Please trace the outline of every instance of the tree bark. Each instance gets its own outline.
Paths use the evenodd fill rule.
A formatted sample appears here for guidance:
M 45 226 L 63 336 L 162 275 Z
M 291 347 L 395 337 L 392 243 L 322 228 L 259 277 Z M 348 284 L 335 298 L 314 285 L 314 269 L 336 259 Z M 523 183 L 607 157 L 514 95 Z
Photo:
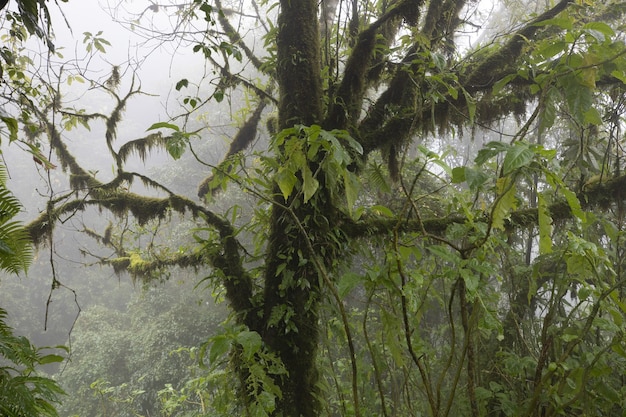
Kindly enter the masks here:
M 261 334 L 269 349 L 279 355 L 288 373 L 275 381 L 282 391 L 282 397 L 278 400 L 275 414 L 287 417 L 313 417 L 319 415 L 320 407 L 316 387 L 317 382 L 316 359 L 319 332 L 318 313 L 321 289 L 319 271 L 312 259 L 321 255 L 311 252 L 311 242 L 315 242 L 315 251 L 323 251 L 327 237 L 324 231 L 315 224 L 327 205 L 319 195 L 306 202 L 294 195 L 286 202 L 277 191 L 272 209 L 266 265 L 263 314 L 265 326 Z M 322 97 L 318 24 L 316 0 L 283 0 L 278 20 L 279 32 L 277 39 L 277 75 L 279 91 L 278 119 L 281 130 L 298 124 L 309 125 L 319 123 L 322 112 Z M 325 263 L 333 263 L 333 250 L 323 252 Z M 319 194 L 325 193 L 321 184 Z

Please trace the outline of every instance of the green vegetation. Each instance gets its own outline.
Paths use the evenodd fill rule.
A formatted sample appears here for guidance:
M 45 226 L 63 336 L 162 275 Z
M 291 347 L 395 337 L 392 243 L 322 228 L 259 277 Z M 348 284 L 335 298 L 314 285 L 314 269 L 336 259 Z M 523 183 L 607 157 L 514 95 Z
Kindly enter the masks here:
M 71 235 L 89 239 L 78 251 L 91 263 L 148 288 L 143 296 L 160 299 L 155 304 L 133 301 L 125 312 L 96 308 L 85 311 L 77 321 L 73 358 L 59 381 L 74 393 L 64 411 L 84 415 L 233 415 L 299 417 L 336 416 L 493 416 L 621 415 L 626 407 L 625 188 L 623 139 L 626 68 L 623 2 L 611 1 L 507 2 L 488 14 L 479 2 L 396 0 L 335 3 L 315 0 L 229 2 L 196 0 L 184 5 L 155 3 L 130 18 L 128 25 L 151 40 L 160 29 L 147 24 L 147 13 L 168 15 L 178 22 L 172 38 L 204 58 L 213 75 L 172 80 L 179 102 L 169 111 L 170 121 L 147 120 L 140 135 L 130 134 L 123 116 L 145 92 L 133 74 L 136 66 L 116 63 L 105 76 L 96 64 L 114 47 L 101 32 L 84 33 L 84 59 L 67 63 L 56 53 L 45 72 L 18 38 L 5 47 L 16 59 L 4 61 L 4 134 L 15 143 L 18 125 L 26 133 L 21 145 L 40 162 L 46 207 L 26 227 L 35 244 L 49 247 Z M 199 286 L 229 306 L 230 317 L 218 329 L 214 310 L 190 309 L 188 294 L 165 283 L 179 268 L 197 273 Z M 101 141 L 93 144 L 111 169 L 103 173 L 74 147 L 92 129 Z M 229 146 L 219 161 L 210 155 L 222 112 L 230 112 Z M 132 158 L 149 163 L 158 147 L 168 152 L 174 164 L 159 163 L 157 174 L 132 169 Z M 62 256 L 50 249 L 52 294 L 68 282 L 55 268 Z M 96 98 L 104 103 L 98 112 L 87 102 Z

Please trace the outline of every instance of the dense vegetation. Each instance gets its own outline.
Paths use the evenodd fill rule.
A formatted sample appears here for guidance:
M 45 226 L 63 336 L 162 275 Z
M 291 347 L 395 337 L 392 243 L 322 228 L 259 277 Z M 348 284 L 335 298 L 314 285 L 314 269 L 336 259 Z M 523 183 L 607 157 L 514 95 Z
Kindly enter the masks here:
M 124 127 L 124 115 L 142 95 L 140 61 L 117 62 L 96 68 L 114 46 L 98 31 L 84 33 L 82 58 L 68 61 L 51 48 L 45 57 L 25 48 L 28 32 L 53 40 L 13 13 L 4 23 L 6 44 L 3 48 L 3 146 L 19 144 L 36 159 L 45 185 L 45 208 L 26 227 L 34 244 L 50 249 L 52 291 L 67 285 L 55 268 L 54 243 L 74 232 L 91 239 L 79 250 L 93 266 L 106 267 L 166 297 L 180 294 L 172 287 L 157 288 L 179 268 L 198 273 L 200 283 L 229 306 L 230 318 L 217 331 L 214 310 L 188 310 L 183 302 L 150 322 L 150 304 L 131 304 L 126 316 L 89 310 L 76 341 L 76 359 L 64 377 L 74 393 L 93 391 L 103 404 L 73 412 L 130 415 L 235 415 L 305 417 L 322 415 L 443 416 L 458 415 L 487 416 L 621 415 L 626 406 L 624 227 L 623 121 L 626 75 L 625 4 L 614 0 L 508 1 L 494 7 L 490 2 L 396 0 L 339 2 L 330 0 L 230 1 L 193 0 L 187 3 L 154 3 L 127 19 L 127 26 L 164 46 L 169 41 L 203 56 L 208 69 L 200 77 L 175 79 L 169 120 L 148 120 L 145 134 L 132 137 Z M 218 111 L 230 111 L 229 147 L 218 163 L 210 158 Z M 134 169 L 133 158 L 149 162 L 155 149 L 165 149 L 178 163 L 151 174 Z M 106 171 L 77 150 L 76 142 L 90 130 L 102 140 L 90 150 L 107 156 Z M 92 358 L 90 346 L 105 347 L 106 357 Z M 169 30 L 160 27 L 157 17 L 169 17 Z M 170 337 L 181 331 L 179 345 Z

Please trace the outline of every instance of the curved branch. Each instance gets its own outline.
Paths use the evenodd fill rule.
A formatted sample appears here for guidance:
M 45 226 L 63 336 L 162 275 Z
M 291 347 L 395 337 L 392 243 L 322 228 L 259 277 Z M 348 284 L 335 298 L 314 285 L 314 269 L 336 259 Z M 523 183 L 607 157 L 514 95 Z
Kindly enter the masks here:
M 254 314 L 249 314 L 255 309 L 252 279 L 248 272 L 243 268 L 243 262 L 240 254 L 241 246 L 236 238 L 236 232 L 228 221 L 188 199 L 177 195 L 172 195 L 166 198 L 152 198 L 126 192 L 115 191 L 100 198 L 90 198 L 76 199 L 60 204 L 62 198 L 50 201 L 47 210 L 25 227 L 35 244 L 40 244 L 50 235 L 58 222 L 64 222 L 63 216 L 70 217 L 80 211 L 84 211 L 90 207 L 108 210 L 117 216 L 131 213 L 140 225 L 152 220 L 164 218 L 171 210 L 181 214 L 189 213 L 195 218 L 202 218 L 207 224 L 218 232 L 219 244 L 217 248 L 200 254 L 185 254 L 180 256 L 178 260 L 173 259 L 160 261 L 162 265 L 175 264 L 183 266 L 184 261 L 189 266 L 192 261 L 200 263 L 205 259 L 215 268 L 221 271 L 222 283 L 226 290 L 227 297 L 240 320 L 253 328 L 258 328 L 256 322 L 260 319 Z M 130 266 L 121 259 L 113 266 L 119 268 Z

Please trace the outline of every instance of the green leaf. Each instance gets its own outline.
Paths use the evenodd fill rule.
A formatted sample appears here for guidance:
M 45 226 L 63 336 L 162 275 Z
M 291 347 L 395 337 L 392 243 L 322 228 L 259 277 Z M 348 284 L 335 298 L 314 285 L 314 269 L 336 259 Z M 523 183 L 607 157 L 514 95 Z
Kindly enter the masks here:
M 175 88 L 178 92 L 179 91 L 183 88 L 188 87 L 188 85 L 189 83 L 187 79 L 181 79 L 176 83 Z
M 176 131 L 166 142 L 166 149 L 171 156 L 174 160 L 178 160 L 183 154 L 187 146 L 189 140 L 187 136 L 180 132 Z
M 480 170 L 472 168 L 467 167 L 465 171 L 466 182 L 472 191 L 476 191 L 481 187 L 488 181 L 490 177 L 484 172 Z
M 576 73 L 572 73 L 559 78 L 559 83 L 565 96 L 568 107 L 573 117 L 579 124 L 584 124 L 585 114 L 591 107 L 593 102 L 593 92 Z
M 63 362 L 64 358 L 63 356 L 53 354 L 49 354 L 39 358 L 38 362 L 42 365 L 46 364 Z
M 533 160 L 534 156 L 534 152 L 530 149 L 528 144 L 520 142 L 516 142 L 514 146 L 507 151 L 504 161 L 503 166 L 503 174 L 507 175 L 513 171 L 527 165 L 529 163 Z
M 210 363 L 214 363 L 217 359 L 225 354 L 229 351 L 231 344 L 231 340 L 225 335 L 217 335 L 212 338 L 212 343 L 209 352 L 209 359 Z
M 587 220 L 585 212 L 583 211 L 579 200 L 575 193 L 567 188 L 563 187 L 560 191 L 564 196 L 573 214 L 578 218 L 585 224 Z
M 157 122 L 159 123 L 155 123 L 149 127 L 146 131 L 154 130 L 162 128 L 170 129 L 176 131 L 176 132 L 180 132 L 180 128 L 177 126 L 173 124 L 165 122 Z
M 599 32 L 608 37 L 612 37 L 615 35 L 615 31 L 607 24 L 603 22 L 599 21 L 596 21 L 587 23 L 583 26 L 583 30 L 587 30 L 590 29 Z
M 346 200 L 348 211 L 351 215 L 358 196 L 360 188 L 360 182 L 357 176 L 353 173 L 347 170 L 344 170 L 343 175 Z
M 236 338 L 236 342 L 241 345 L 242 348 L 247 359 L 251 359 L 257 352 L 259 352 L 263 344 L 262 339 L 258 332 L 246 330 L 237 334 Z
M 456 184 L 465 182 L 466 180 L 466 167 L 456 167 L 452 169 L 452 171 L 451 182 Z
M 304 201 L 305 203 L 309 201 L 319 188 L 319 184 L 318 180 L 314 178 L 312 173 L 308 165 L 304 165 L 301 169 L 303 180 L 303 185 Z
M 539 116 L 539 131 L 541 134 L 553 126 L 556 119 L 557 109 L 556 105 L 557 97 L 556 88 L 550 88 L 546 94 L 543 103 L 542 102 L 543 107 L 541 112 Z
M 370 208 L 370 209 L 374 214 L 379 215 L 390 218 L 393 218 L 394 216 L 393 212 L 388 208 L 384 206 L 380 205 L 375 205 L 371 207 Z
M 492 227 L 495 229 L 499 229 L 504 230 L 504 220 L 509 217 L 510 212 L 517 207 L 517 200 L 515 194 L 516 188 L 514 183 L 510 183 L 511 179 L 507 177 L 498 178 L 497 187 L 500 193 L 502 193 L 496 201 L 495 205 L 492 211 Z
M 505 143 L 496 141 L 492 141 L 484 145 L 483 149 L 479 150 L 477 155 L 474 161 L 477 165 L 481 165 L 493 157 L 497 155 L 502 152 L 508 151 L 511 146 Z
M 364 278 L 363 276 L 354 272 L 347 272 L 341 276 L 337 284 L 338 292 L 341 298 L 345 298 L 348 294 L 362 282 L 363 282 Z
M 573 30 L 573 22 L 572 18 L 568 17 L 558 17 L 550 19 L 535 23 L 534 26 L 556 26 L 562 29 L 569 30 Z
M 587 123 L 592 124 L 597 126 L 602 124 L 602 118 L 599 112 L 595 107 L 590 107 L 584 114 L 584 122 Z
M 10 142 L 14 141 L 18 139 L 18 123 L 16 119 L 8 116 L 3 116 L 0 117 L 0 118 L 4 123 L 8 129 L 9 131 L 9 140 Z
M 278 185 L 285 200 L 287 200 L 291 194 L 295 185 L 297 184 L 298 180 L 294 173 L 287 169 L 282 166 L 278 171 L 276 177 L 276 181 Z
M 546 201 L 542 193 L 538 193 L 538 215 L 539 237 L 539 254 L 546 254 L 552 252 L 552 221 Z
M 474 98 L 464 89 L 462 89 L 466 102 L 468 112 L 469 120 L 470 125 L 474 123 L 475 116 L 476 112 L 476 102 Z
M 495 95 L 499 93 L 506 85 L 517 77 L 517 74 L 509 74 L 496 82 L 493 87 L 491 92 Z

